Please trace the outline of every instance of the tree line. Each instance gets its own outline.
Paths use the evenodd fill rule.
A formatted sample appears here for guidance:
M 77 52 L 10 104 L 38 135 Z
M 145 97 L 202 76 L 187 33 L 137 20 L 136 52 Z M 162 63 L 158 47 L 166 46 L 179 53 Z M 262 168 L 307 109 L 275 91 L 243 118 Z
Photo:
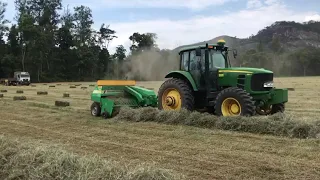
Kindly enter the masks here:
M 99 30 L 92 29 L 93 23 L 92 10 L 88 7 L 82 5 L 73 8 L 73 14 L 69 9 L 62 6 L 62 0 L 15 0 L 16 13 L 15 18 L 16 24 L 12 23 L 9 28 L 9 22 L 5 16 L 7 4 L 0 1 L 0 77 L 8 77 L 12 76 L 14 71 L 28 71 L 31 75 L 33 82 L 70 81 L 89 81 L 104 78 L 125 78 L 122 69 L 124 59 L 128 59 L 126 50 L 123 45 L 117 45 L 115 54 L 110 54 L 109 49 L 109 45 L 111 41 L 117 38 L 116 31 L 110 28 L 110 25 L 102 24 Z M 131 54 L 139 53 L 144 49 L 156 47 L 155 41 L 156 35 L 151 33 L 143 34 L 135 33 L 131 36 L 127 38 L 132 41 Z M 58 13 L 63 9 L 63 13 Z
M 141 33 L 135 32 L 127 39 L 131 41 L 131 46 L 127 52 L 123 45 L 117 46 L 114 54 L 109 53 L 109 46 L 112 41 L 117 38 L 117 32 L 106 24 L 101 24 L 100 28 L 96 30 L 92 27 L 94 23 L 92 15 L 92 11 L 89 7 L 81 5 L 73 8 L 73 13 L 66 7 L 62 7 L 62 0 L 14 0 L 16 10 L 14 23 L 7 20 L 5 16 L 7 4 L 0 1 L 0 78 L 12 76 L 14 71 L 28 71 L 31 75 L 32 82 L 75 81 L 93 81 L 99 79 L 118 79 L 133 78 L 137 80 L 157 80 L 162 79 L 167 72 L 178 68 L 179 60 L 175 51 L 171 51 L 166 49 L 159 49 L 156 43 L 157 35 L 153 33 Z M 319 49 L 307 47 L 304 49 L 290 53 L 285 53 L 278 39 L 273 39 L 271 45 L 271 52 L 265 50 L 265 42 L 261 41 L 256 48 L 248 50 L 240 54 L 239 60 L 235 64 L 242 66 L 265 68 L 273 70 L 279 75 L 290 75 L 294 76 L 309 75 L 319 75 Z M 318 30 L 318 25 L 309 24 L 308 27 Z M 165 64 L 166 69 L 158 69 Z

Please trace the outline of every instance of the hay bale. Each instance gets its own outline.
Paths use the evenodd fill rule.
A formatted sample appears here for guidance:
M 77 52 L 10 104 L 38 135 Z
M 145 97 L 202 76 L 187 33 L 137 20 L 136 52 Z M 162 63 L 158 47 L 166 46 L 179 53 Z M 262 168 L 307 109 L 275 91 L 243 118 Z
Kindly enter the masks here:
M 87 87 L 81 87 L 81 89 L 87 89 Z
M 28 99 L 24 96 L 14 96 L 13 99 L 15 101 L 20 100 L 24 100 Z
M 70 86 L 70 88 L 76 88 L 76 86 Z
M 65 101 L 55 101 L 55 106 L 64 107 L 70 106 L 70 103 Z
M 48 84 L 44 84 L 42 85 L 46 85 Z
M 96 85 L 90 84 L 89 87 L 94 87 Z
M 39 91 L 38 90 L 37 95 L 48 95 L 48 92 L 46 91 Z
M 60 86 L 62 84 L 57 84 L 55 85 Z
M 50 88 L 55 87 L 54 85 L 51 85 L 49 86 Z
M 290 91 L 295 91 L 295 88 L 287 88 L 289 92 Z
M 21 90 L 17 90 L 16 93 L 21 94 L 25 92 Z
M 65 98 L 70 97 L 70 94 L 68 93 L 63 93 L 63 97 Z
M 5 96 L 2 94 L 0 94 L 0 98 L 3 98 Z
M 36 85 L 31 85 L 31 87 L 36 87 Z
M 3 92 L 7 92 L 7 90 L 0 90 L 0 92 L 5 93 Z

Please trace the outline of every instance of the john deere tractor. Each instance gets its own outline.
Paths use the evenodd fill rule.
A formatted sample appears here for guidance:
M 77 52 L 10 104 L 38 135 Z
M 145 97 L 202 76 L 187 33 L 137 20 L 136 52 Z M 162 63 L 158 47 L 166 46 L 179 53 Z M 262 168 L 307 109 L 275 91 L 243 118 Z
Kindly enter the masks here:
M 273 80 L 273 72 L 268 70 L 257 68 L 247 68 L 231 67 L 229 56 L 230 51 L 235 58 L 237 55 L 237 50 L 231 50 L 226 46 L 224 40 L 220 40 L 217 44 L 207 44 L 200 46 L 192 46 L 181 49 L 179 53 L 180 57 L 180 70 L 173 71 L 166 75 L 167 80 L 163 83 L 158 92 L 158 108 L 165 110 L 179 110 L 183 108 L 191 111 L 198 110 L 209 112 L 221 116 L 251 116 L 256 114 L 267 115 L 285 111 L 285 104 L 288 100 L 288 93 L 287 89 L 278 89 L 274 87 Z

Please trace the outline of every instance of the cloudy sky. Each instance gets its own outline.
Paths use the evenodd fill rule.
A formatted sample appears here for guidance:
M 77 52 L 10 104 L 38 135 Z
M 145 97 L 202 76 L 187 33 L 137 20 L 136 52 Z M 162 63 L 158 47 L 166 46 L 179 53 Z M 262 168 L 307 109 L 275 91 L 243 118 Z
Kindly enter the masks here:
M 320 0 L 62 0 L 64 7 L 71 7 L 82 5 L 89 6 L 92 10 L 95 23 L 94 28 L 98 29 L 102 23 L 109 24 L 112 29 L 116 30 L 119 37 L 112 42 L 110 49 L 112 51 L 118 45 L 122 44 L 126 47 L 130 47 L 130 42 L 128 38 L 132 33 L 137 32 L 143 33 L 148 32 L 157 33 L 158 37 L 157 42 L 160 48 L 174 48 L 180 45 L 193 43 L 211 39 L 217 36 L 224 35 L 236 36 L 241 38 L 249 36 L 256 33 L 261 29 L 279 20 L 296 21 L 301 22 L 311 20 L 320 20 Z M 8 5 L 6 17 L 13 21 L 15 12 L 13 0 L 1 0 L 7 2 Z

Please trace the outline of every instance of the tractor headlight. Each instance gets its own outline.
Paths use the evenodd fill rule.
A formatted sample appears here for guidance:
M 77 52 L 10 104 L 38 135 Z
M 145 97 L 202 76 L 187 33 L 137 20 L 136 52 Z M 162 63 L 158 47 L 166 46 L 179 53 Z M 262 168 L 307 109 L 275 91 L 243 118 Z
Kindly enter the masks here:
M 266 88 L 270 87 L 274 87 L 274 85 L 273 81 L 268 82 L 264 83 L 264 85 L 262 85 Z

